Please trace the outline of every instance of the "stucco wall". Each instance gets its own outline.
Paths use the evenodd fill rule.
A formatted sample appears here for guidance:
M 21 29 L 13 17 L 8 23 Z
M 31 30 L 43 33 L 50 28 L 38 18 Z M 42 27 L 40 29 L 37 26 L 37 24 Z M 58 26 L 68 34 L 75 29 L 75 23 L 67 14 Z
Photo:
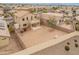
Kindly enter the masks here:
M 7 37 L 0 37 L 0 48 L 1 48 L 9 44 L 10 41 L 8 40 L 11 38 Z
M 65 41 L 53 46 L 47 48 L 42 50 L 32 54 L 35 55 L 69 55 L 74 54 L 72 55 L 76 54 L 74 55 L 79 54 L 79 47 L 75 47 L 75 43 L 79 45 L 79 36 L 75 36 L 73 37 L 72 37 Z M 70 50 L 68 51 L 66 51 L 64 47 L 66 46 L 69 46 L 70 47 Z M 70 44 L 70 45 L 67 44 L 68 41 Z M 77 40 L 77 42 L 73 41 L 76 40 Z

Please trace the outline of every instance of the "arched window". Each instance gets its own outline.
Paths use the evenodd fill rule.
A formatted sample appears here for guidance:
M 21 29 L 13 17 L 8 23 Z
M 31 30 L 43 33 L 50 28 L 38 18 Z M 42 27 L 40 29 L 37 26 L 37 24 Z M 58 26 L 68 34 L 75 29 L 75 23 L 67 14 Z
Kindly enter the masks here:
M 75 44 L 76 49 L 78 46 L 78 44 Z
M 28 20 L 28 17 L 25 18 Z
M 24 21 L 26 19 L 23 18 L 22 20 Z
M 37 18 L 37 16 L 34 17 Z
M 77 42 L 77 40 L 74 40 L 74 42 Z
M 67 45 L 70 45 L 69 41 L 68 43 L 67 41 Z
M 26 26 L 28 24 L 23 24 L 23 26 Z
M 70 47 L 68 46 L 66 46 L 64 47 L 66 51 L 69 51 L 70 49 Z

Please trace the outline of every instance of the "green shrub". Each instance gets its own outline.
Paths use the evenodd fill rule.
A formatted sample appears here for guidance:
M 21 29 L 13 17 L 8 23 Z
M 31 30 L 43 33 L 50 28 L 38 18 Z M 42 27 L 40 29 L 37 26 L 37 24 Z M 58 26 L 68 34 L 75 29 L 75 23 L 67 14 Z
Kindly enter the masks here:
M 59 9 L 59 7 L 52 7 L 53 10 L 55 10 Z
M 13 32 L 14 31 L 13 26 L 8 25 L 10 26 L 8 26 L 9 32 Z
M 36 13 L 36 10 L 31 10 L 31 13 Z
M 57 22 L 54 20 L 49 20 L 48 22 L 48 26 L 52 27 L 56 25 Z
M 43 13 L 47 13 L 47 10 L 42 10 Z

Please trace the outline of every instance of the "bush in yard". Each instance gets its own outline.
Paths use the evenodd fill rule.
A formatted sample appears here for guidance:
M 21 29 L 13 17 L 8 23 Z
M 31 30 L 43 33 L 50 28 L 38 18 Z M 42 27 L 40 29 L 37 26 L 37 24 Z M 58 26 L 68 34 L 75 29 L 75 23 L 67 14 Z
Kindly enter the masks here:
M 56 25 L 56 21 L 54 20 L 49 20 L 48 22 L 48 26 L 52 27 Z
M 13 26 L 10 26 L 9 24 L 8 28 L 10 32 L 13 32 L 14 31 Z

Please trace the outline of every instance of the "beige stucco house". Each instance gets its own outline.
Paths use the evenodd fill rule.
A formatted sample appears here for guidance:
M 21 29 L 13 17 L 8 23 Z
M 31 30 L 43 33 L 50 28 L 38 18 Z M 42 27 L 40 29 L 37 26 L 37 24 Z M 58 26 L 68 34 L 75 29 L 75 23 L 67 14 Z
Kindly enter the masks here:
M 50 7 L 48 6 L 33 6 L 32 5 L 31 10 L 35 10 L 36 12 L 39 11 L 44 10 L 48 10 L 46 11 L 50 10 Z
M 61 13 L 43 13 L 39 15 L 41 19 L 41 20 L 44 24 L 48 24 L 46 23 L 50 20 L 54 20 L 57 21 L 57 24 L 63 23 L 64 19 L 63 18 L 63 14 Z
M 32 8 L 30 7 L 17 7 L 13 9 L 17 12 L 18 11 L 31 11 Z
M 21 12 L 17 11 L 15 14 L 15 23 L 18 24 L 19 24 L 19 29 L 22 31 L 26 31 L 26 29 L 31 28 L 29 29 L 34 29 L 39 27 L 40 25 L 40 20 L 35 16 L 37 15 L 33 14 L 28 11 L 19 11 Z

